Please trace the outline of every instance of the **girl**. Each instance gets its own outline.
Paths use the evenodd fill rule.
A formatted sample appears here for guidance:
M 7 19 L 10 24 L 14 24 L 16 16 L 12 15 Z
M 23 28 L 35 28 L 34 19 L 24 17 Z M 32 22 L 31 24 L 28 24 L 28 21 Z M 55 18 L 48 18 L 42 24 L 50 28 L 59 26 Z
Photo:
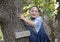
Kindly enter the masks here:
M 45 32 L 43 24 L 43 20 L 39 13 L 39 9 L 35 6 L 33 6 L 30 10 L 29 14 L 30 12 L 30 16 L 31 20 L 26 19 L 23 14 L 22 16 L 21 14 L 20 19 L 21 19 L 27 24 L 25 25 L 28 30 L 29 30 L 31 34 L 29 38 L 29 41 L 32 42 L 50 42 L 50 41 L 46 33 Z

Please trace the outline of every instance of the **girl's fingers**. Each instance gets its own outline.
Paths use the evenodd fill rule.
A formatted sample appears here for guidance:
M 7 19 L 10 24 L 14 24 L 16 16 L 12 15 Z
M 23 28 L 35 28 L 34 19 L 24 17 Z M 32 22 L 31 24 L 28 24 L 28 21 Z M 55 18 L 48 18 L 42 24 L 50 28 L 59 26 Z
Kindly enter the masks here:
M 25 18 L 23 14 L 20 14 L 18 17 L 18 18 L 23 20 Z
M 18 18 L 21 18 L 19 15 Z

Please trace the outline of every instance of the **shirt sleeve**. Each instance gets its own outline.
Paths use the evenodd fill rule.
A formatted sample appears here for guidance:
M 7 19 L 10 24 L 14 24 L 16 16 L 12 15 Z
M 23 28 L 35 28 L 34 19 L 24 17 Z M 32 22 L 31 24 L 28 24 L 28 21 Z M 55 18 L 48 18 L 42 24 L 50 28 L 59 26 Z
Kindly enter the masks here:
M 35 19 L 34 22 L 34 27 L 37 32 L 39 32 L 42 22 L 43 22 L 42 17 L 39 17 Z

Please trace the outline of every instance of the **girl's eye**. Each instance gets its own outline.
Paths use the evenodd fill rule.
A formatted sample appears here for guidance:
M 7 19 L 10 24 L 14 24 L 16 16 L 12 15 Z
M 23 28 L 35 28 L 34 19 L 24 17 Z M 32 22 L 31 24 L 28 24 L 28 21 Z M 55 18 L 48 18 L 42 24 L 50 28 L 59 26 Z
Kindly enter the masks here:
M 35 12 L 34 11 L 31 11 L 31 12 Z M 39 11 L 35 11 L 36 12 L 37 12 Z
M 37 11 L 36 11 L 34 12 L 39 12 Z
M 30 12 L 35 12 L 33 11 L 32 11 Z

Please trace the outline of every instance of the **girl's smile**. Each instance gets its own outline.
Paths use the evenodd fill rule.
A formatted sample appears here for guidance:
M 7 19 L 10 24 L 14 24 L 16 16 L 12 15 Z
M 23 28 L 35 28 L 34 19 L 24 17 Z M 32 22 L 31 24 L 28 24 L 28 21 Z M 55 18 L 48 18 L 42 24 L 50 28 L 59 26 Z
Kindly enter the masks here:
M 30 14 L 31 18 L 37 18 L 35 17 L 39 16 L 39 12 L 37 8 L 38 7 L 32 7 L 30 11 Z

